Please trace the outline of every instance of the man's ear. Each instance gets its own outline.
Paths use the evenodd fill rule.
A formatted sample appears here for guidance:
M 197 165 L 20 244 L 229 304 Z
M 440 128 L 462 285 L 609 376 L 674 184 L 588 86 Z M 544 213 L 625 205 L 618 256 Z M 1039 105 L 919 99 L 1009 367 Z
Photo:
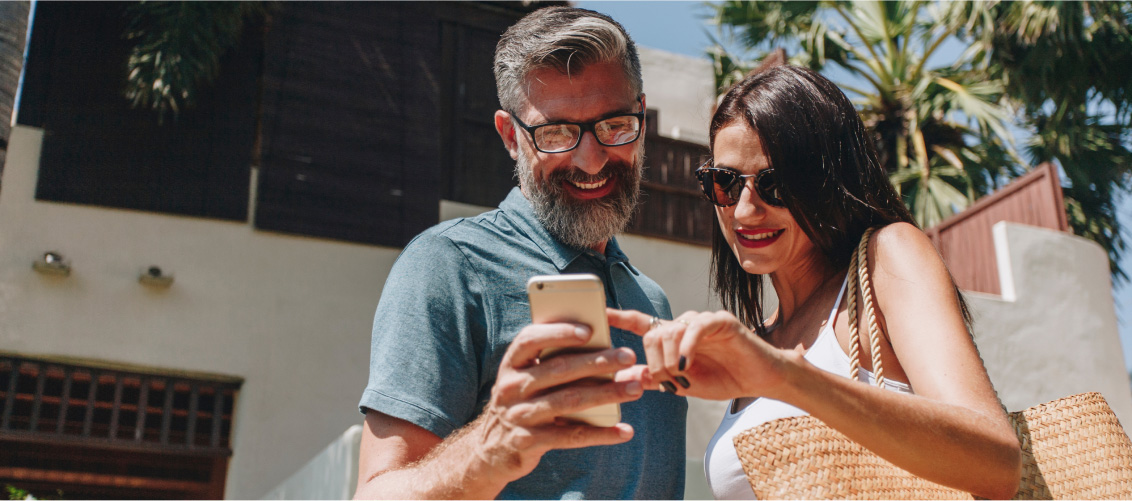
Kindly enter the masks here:
M 647 115 L 647 106 L 646 97 L 643 91 L 640 95 L 640 101 L 641 107 L 640 112 L 642 113 L 646 113 Z M 646 130 L 648 125 L 649 124 L 646 124 Z
M 515 136 L 515 129 L 509 113 L 502 110 L 496 110 L 494 117 L 495 127 L 505 146 L 513 160 L 517 160 L 519 152 L 518 150 L 519 146 Z

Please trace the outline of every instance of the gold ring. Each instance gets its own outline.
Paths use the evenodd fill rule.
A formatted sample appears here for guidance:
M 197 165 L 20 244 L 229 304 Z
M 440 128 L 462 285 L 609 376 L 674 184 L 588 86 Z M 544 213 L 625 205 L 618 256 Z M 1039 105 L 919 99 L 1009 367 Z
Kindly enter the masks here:
M 687 320 L 683 319 L 676 319 L 675 321 L 683 324 L 686 326 L 690 326 L 690 324 Z
M 649 330 L 657 329 L 656 328 L 660 326 L 661 321 L 658 317 L 654 316 L 650 318 L 649 326 Z

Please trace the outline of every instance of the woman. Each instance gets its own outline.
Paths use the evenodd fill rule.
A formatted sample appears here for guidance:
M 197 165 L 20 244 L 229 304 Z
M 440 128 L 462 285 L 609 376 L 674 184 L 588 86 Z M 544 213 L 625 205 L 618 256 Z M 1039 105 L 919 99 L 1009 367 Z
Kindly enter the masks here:
M 1020 446 L 994 391 L 969 333 L 966 307 L 943 262 L 891 186 L 854 107 L 837 87 L 814 71 L 784 65 L 746 78 L 725 95 L 710 124 L 712 159 L 697 171 L 707 196 L 714 204 L 719 225 L 713 229 L 713 286 L 727 312 L 682 314 L 676 321 L 659 323 L 641 313 L 610 310 L 610 324 L 643 335 L 648 367 L 643 377 L 646 386 L 703 398 L 733 400 L 707 452 L 706 469 L 713 492 L 719 498 L 753 497 L 730 439 L 737 433 L 775 418 L 810 414 L 893 463 L 921 477 L 992 499 L 1012 498 L 1019 482 L 1021 466 Z M 849 260 L 864 231 L 877 226 L 867 247 L 880 328 L 885 389 L 849 379 L 849 331 L 844 294 Z M 763 276 L 769 277 L 778 298 L 778 309 L 767 317 L 762 310 Z M 861 350 L 859 380 L 873 382 L 868 342 Z M 859 330 L 869 332 L 863 312 Z

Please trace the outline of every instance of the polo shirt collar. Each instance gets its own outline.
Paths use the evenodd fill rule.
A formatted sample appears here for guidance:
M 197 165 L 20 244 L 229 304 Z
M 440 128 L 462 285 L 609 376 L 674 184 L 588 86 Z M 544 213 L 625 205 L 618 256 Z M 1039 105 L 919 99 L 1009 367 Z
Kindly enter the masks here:
M 542 250 L 560 271 L 565 269 L 572 262 L 580 256 L 587 253 L 605 260 L 611 264 L 623 261 L 628 266 L 628 258 L 621 250 L 615 238 L 611 238 L 607 244 L 604 256 L 599 256 L 592 250 L 573 247 L 562 243 L 549 232 L 539 220 L 530 201 L 524 196 L 519 187 L 514 187 L 499 207 L 509 218 L 513 220 L 532 241 Z

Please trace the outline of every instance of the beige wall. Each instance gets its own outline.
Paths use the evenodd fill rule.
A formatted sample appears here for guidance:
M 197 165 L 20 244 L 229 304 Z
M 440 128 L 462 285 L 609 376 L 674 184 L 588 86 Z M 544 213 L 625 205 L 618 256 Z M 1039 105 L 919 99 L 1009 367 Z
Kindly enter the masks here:
M 1113 294 L 1106 252 L 1093 241 L 1052 230 L 1000 221 L 993 229 L 1003 296 L 967 293 L 975 322 L 975 337 L 991 378 L 1008 410 L 1020 410 L 1064 396 L 1089 391 L 1100 391 L 1126 427 L 1132 422 L 1132 397 L 1117 328 Z
M 642 73 L 648 108 L 660 110 L 658 131 L 664 136 L 704 144 L 708 143 L 708 128 L 715 101 L 713 71 L 711 61 L 638 46 L 642 67 Z
M 256 231 L 248 224 L 33 200 L 42 131 L 18 126 L 13 131 L 0 196 L 0 349 L 33 355 L 86 357 L 121 363 L 240 376 L 246 381 L 238 398 L 227 497 L 255 499 L 296 470 L 346 428 L 362 420 L 356 406 L 368 375 L 370 327 L 382 285 L 400 249 L 350 244 Z M 48 250 L 60 251 L 73 263 L 70 277 L 40 275 L 30 264 Z M 176 282 L 168 289 L 154 289 L 137 283 L 139 269 L 154 264 L 174 273 Z

